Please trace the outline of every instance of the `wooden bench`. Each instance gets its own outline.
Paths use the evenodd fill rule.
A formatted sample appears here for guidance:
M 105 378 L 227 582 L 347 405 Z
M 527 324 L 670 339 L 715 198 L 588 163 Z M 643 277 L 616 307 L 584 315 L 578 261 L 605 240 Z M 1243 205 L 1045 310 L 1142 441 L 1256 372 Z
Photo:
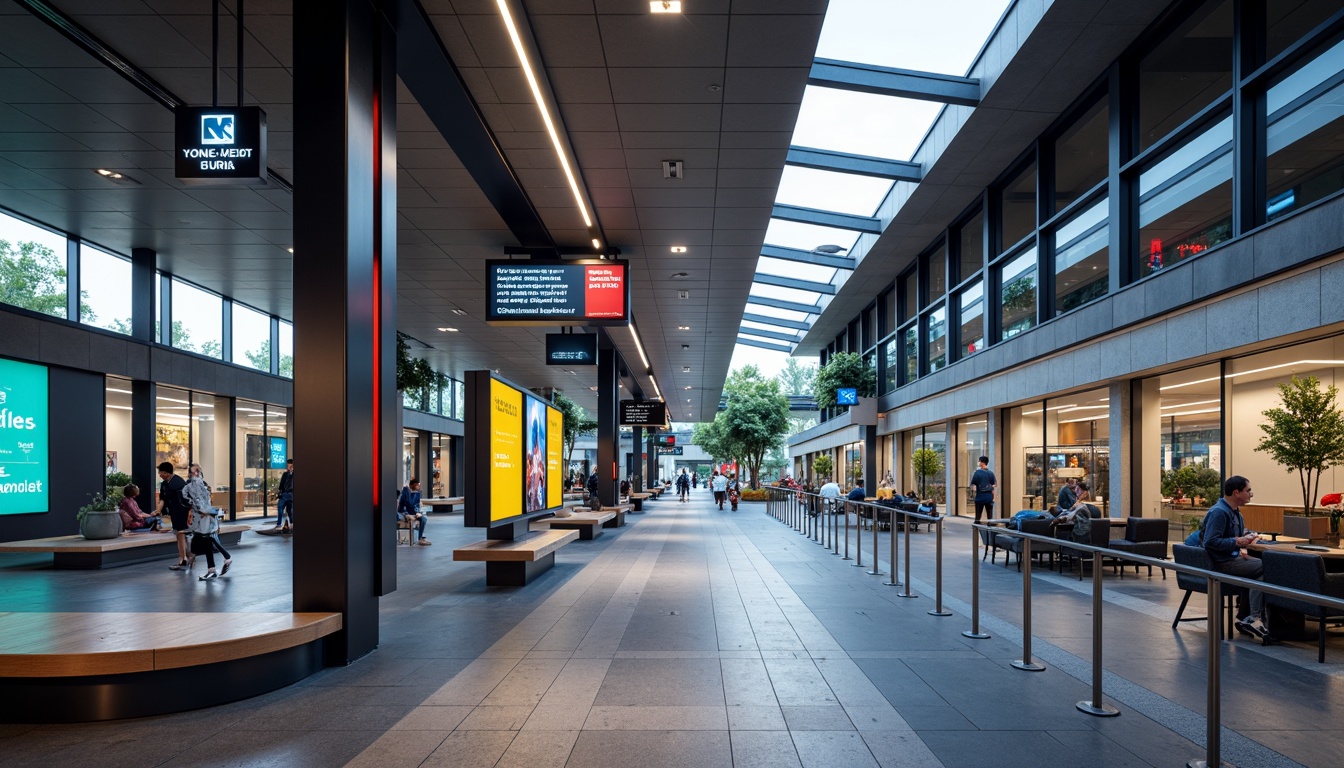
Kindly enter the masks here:
M 109 539 L 90 540 L 77 535 L 0 543 L 0 553 L 52 553 L 54 567 L 61 569 L 99 569 L 177 557 L 176 537 L 169 531 L 136 533 Z M 242 533 L 251 529 L 251 525 L 240 523 L 224 523 L 220 525 L 219 538 L 226 548 L 238 544 Z
M 535 532 L 521 538 L 509 540 L 486 539 L 454 550 L 452 558 L 456 561 L 484 561 L 486 565 L 486 586 L 523 586 L 537 576 L 554 566 L 555 552 L 563 546 L 578 539 L 581 534 L 576 530 L 551 530 L 542 532 Z
M 323 666 L 323 638 L 343 628 L 340 613 L 296 613 L 128 612 L 82 613 L 0 612 L 0 722 L 78 722 L 148 716 L 211 706 L 275 690 L 308 676 Z M 197 684 L 183 685 L 188 678 Z
M 451 514 L 456 506 L 463 506 L 465 503 L 465 498 L 461 496 L 455 497 L 431 498 L 421 499 L 421 505 L 429 507 L 431 512 L 439 512 L 438 507 L 442 506 L 447 507 L 446 512 Z
M 648 492 L 632 493 L 628 495 L 632 505 L 632 512 L 643 512 L 643 501 L 655 498 L 655 494 Z
M 601 535 L 603 527 L 611 527 L 604 525 L 617 517 L 617 512 L 605 510 L 597 513 L 592 512 L 573 514 L 567 517 L 556 517 L 534 523 L 541 529 L 548 528 L 552 530 L 577 530 L 581 541 L 590 541 Z

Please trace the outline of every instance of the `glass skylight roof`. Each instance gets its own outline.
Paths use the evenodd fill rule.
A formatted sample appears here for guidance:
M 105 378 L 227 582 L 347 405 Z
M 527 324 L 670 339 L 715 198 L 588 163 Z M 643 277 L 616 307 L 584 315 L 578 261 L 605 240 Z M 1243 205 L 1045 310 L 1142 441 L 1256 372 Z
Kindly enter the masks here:
M 810 251 L 821 245 L 830 244 L 837 245 L 846 250 L 853 247 L 860 234 L 854 231 L 776 219 L 771 218 L 765 234 L 764 244 L 774 245 Z
M 872 217 L 892 186 L 891 180 L 858 175 L 790 166 L 785 166 L 776 198 L 777 203 Z
M 757 274 L 766 274 L 807 280 L 824 283 L 831 283 L 836 273 L 836 268 L 803 263 L 794 261 L 765 257 L 761 257 L 758 261 L 756 269 Z
M 938 103 L 814 86 L 808 86 L 805 91 L 791 144 L 806 147 L 900 160 L 909 160 L 943 105 Z
M 770 331 L 778 333 L 797 334 L 797 330 L 778 326 L 772 325 L 749 320 L 742 320 L 740 330 L 747 333 L 751 329 Z
M 750 287 L 750 294 L 756 296 L 806 304 L 816 304 L 819 294 L 814 292 L 757 283 L 753 282 Z
M 890 67 L 955 75 L 966 75 L 977 54 L 1001 17 L 1010 0 L 956 0 L 952 2 L 929 2 L 925 0 L 830 0 L 815 57 L 851 61 Z

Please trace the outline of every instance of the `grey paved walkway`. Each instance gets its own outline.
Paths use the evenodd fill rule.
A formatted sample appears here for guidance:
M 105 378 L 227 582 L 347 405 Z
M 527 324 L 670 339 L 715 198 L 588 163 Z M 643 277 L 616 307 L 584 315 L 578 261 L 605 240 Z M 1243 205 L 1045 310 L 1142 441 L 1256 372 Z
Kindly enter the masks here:
M 1034 675 L 1009 667 L 1020 655 L 1020 578 L 1014 570 L 984 564 L 982 618 L 991 640 L 966 640 L 970 559 L 966 523 L 949 521 L 945 564 L 949 618 L 932 618 L 932 535 L 913 536 L 913 601 L 765 515 L 761 504 L 731 514 L 715 510 L 700 489 L 689 504 L 659 500 L 624 529 L 562 549 L 556 568 L 525 589 L 486 589 L 480 564 L 451 562 L 452 546 L 481 538 L 456 516 L 436 515 L 429 531 L 434 547 L 399 548 L 399 590 L 383 601 L 382 644 L 374 655 L 266 696 L 198 712 L 126 722 L 72 726 L 0 726 L 0 766 L 31 766 L 553 766 L 1172 766 L 1203 754 L 1203 624 L 1168 628 L 1180 594 L 1171 581 L 1106 577 L 1107 694 L 1124 714 L 1100 720 L 1076 712 L 1073 703 L 1090 697 L 1090 582 L 1040 573 L 1035 585 L 1036 653 L 1050 668 Z M 53 571 L 34 559 L 0 558 L 0 610 L 184 610 L 283 610 L 288 608 L 288 546 L 283 540 L 256 536 L 235 552 L 235 573 L 211 585 L 185 581 L 156 563 L 91 574 Z M 1314 665 L 1314 652 L 1301 645 L 1266 649 L 1236 641 L 1226 645 L 1225 673 L 1232 681 L 1224 701 L 1226 757 L 1240 765 L 1337 765 L 1344 741 L 1330 713 L 1344 703 L 1331 665 Z

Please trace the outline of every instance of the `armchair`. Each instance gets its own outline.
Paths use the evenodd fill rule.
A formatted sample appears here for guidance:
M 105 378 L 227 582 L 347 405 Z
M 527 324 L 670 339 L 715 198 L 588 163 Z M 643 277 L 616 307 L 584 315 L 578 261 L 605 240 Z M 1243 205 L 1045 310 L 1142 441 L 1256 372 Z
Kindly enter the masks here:
M 1205 620 L 1210 617 L 1201 617 L 1181 618 L 1192 593 L 1208 594 L 1207 579 L 1177 572 L 1177 584 L 1185 593 L 1171 628 L 1176 629 L 1179 623 Z M 1177 544 L 1172 547 L 1173 559 L 1178 564 L 1213 571 L 1212 562 L 1204 548 Z M 1234 612 L 1233 597 L 1246 601 L 1249 592 L 1242 587 L 1223 586 L 1222 593 L 1227 623 L 1226 637 L 1231 637 L 1234 630 Z
M 1324 559 L 1316 555 L 1292 553 L 1269 550 L 1262 552 L 1264 582 L 1344 600 L 1344 574 L 1332 574 L 1325 571 Z M 1305 617 L 1318 622 L 1318 663 L 1325 663 L 1326 625 L 1328 621 L 1344 622 L 1344 611 L 1317 605 L 1301 600 L 1266 594 L 1267 603 L 1273 606 L 1302 613 Z
M 1126 522 L 1126 536 L 1122 539 L 1108 541 L 1108 547 L 1121 552 L 1166 560 L 1169 538 L 1169 522 L 1163 518 L 1143 518 L 1129 517 Z M 1117 560 L 1114 566 L 1122 576 L 1125 563 Z M 1150 577 L 1152 572 L 1150 565 L 1147 572 Z M 1161 575 L 1165 580 L 1165 569 Z M 1137 574 L 1138 564 L 1134 564 Z
M 994 547 L 1005 550 L 1005 568 L 1010 564 L 1012 554 L 1016 554 L 1018 558 L 1018 571 L 1021 571 L 1021 557 L 1024 547 L 1024 540 L 1018 537 L 1008 535 L 1004 533 L 996 533 L 994 539 Z M 1052 536 L 1053 521 L 1048 519 L 1023 519 L 1020 524 L 1020 530 L 1025 533 L 1047 536 Z M 1050 558 L 1050 565 L 1053 569 L 1056 554 L 1060 552 L 1060 546 L 1055 543 L 1046 543 L 1033 540 L 1031 549 L 1033 557 L 1049 554 Z

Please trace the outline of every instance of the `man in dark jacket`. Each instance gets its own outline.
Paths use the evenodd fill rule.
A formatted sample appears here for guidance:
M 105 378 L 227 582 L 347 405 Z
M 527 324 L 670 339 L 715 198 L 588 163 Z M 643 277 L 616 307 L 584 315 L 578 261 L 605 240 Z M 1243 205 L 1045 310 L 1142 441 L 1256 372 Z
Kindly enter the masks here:
M 179 562 L 169 568 L 173 570 L 189 569 L 188 552 L 186 534 L 188 527 L 189 506 L 184 496 L 185 482 L 182 478 L 174 473 L 174 466 L 169 462 L 162 462 L 157 469 L 161 481 L 157 514 L 169 517 L 176 537 L 179 556 Z
M 1259 580 L 1263 578 L 1263 563 L 1259 558 L 1251 557 L 1242 549 L 1257 540 L 1260 535 L 1245 530 L 1243 518 L 1239 510 L 1254 497 L 1248 478 L 1233 475 L 1223 483 L 1224 496 L 1207 512 L 1202 525 L 1202 541 L 1215 570 L 1232 575 Z M 1263 614 L 1263 593 L 1258 590 L 1249 590 L 1249 612 L 1246 605 L 1239 603 L 1237 630 L 1264 640 L 1269 635 Z
M 279 530 L 283 529 L 288 530 L 293 524 L 292 516 L 293 504 L 294 476 L 294 463 L 292 459 L 288 459 L 286 463 L 286 470 L 280 478 L 277 493 L 277 515 L 275 529 Z
M 425 538 L 424 534 L 427 518 L 420 510 L 421 495 L 419 490 L 420 484 L 417 478 L 411 478 L 407 486 L 403 487 L 398 501 L 397 514 L 398 520 L 404 520 L 416 525 L 418 544 L 423 545 L 431 545 L 430 541 Z
M 589 507 L 594 510 L 600 510 L 601 506 L 599 495 L 599 481 L 596 469 L 594 469 L 587 480 L 587 489 L 589 496 Z

